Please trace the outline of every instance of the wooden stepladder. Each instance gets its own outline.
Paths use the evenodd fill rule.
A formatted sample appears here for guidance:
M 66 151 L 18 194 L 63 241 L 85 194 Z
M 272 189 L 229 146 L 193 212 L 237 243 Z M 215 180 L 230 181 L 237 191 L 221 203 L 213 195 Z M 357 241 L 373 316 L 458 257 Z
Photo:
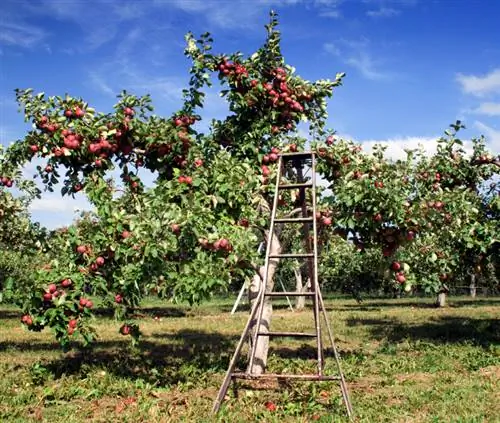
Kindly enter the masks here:
M 223 382 L 213 406 L 213 413 L 218 412 L 233 379 L 245 379 L 249 380 L 266 379 L 316 381 L 339 381 L 343 399 L 349 418 L 353 418 L 353 412 L 348 393 L 347 385 L 341 369 L 340 360 L 318 282 L 318 247 L 316 213 L 316 176 L 315 172 L 316 158 L 314 151 L 301 153 L 284 153 L 279 156 L 277 178 L 271 215 L 270 227 L 265 259 L 264 277 L 251 310 L 249 318 L 231 360 Z M 286 374 L 266 373 L 257 375 L 250 372 L 255 360 L 258 337 L 285 337 L 312 338 L 316 339 L 317 353 L 317 371 L 312 374 Z M 315 331 L 310 333 L 288 332 L 259 331 L 262 322 L 265 299 L 269 297 L 284 297 L 286 296 L 305 296 L 311 299 L 313 312 Z M 305 259 L 308 263 L 308 272 L 311 283 L 308 292 L 267 291 L 269 268 L 271 259 Z M 271 254 L 272 237 L 277 224 L 302 224 L 305 244 L 305 253 L 295 253 Z M 292 218 L 277 218 L 278 199 L 280 190 L 299 190 L 298 200 L 300 204 L 301 216 Z M 325 349 L 323 344 L 321 318 L 323 317 L 329 343 L 338 371 L 335 375 L 325 375 Z M 246 372 L 236 371 L 235 368 L 243 347 L 248 338 L 250 342 L 249 360 Z M 282 177 L 289 174 L 294 175 L 294 183 L 281 184 Z M 310 167 L 311 173 L 311 180 L 306 182 L 303 175 L 304 166 Z M 305 193 L 308 189 L 312 190 L 309 196 Z

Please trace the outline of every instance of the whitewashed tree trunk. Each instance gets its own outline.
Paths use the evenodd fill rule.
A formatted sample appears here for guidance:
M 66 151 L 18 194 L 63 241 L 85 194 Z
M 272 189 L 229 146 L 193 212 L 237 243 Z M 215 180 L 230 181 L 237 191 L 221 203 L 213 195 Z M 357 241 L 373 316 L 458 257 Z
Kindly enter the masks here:
M 445 307 L 446 303 L 446 292 L 439 292 L 437 298 L 437 300 L 436 305 L 439 307 Z
M 264 373 L 267 363 L 269 344 L 269 337 L 265 336 L 261 336 L 257 338 L 256 350 L 254 362 L 252 367 L 248 369 L 250 374 L 258 375 Z M 251 337 L 257 329 L 260 332 L 269 332 L 273 309 L 271 299 L 267 296 L 264 300 L 264 304 L 261 324 L 258 329 L 255 325 L 255 321 L 252 328 Z M 260 275 L 255 275 L 249 289 L 249 295 L 252 306 L 258 294 L 263 278 L 264 280 L 265 267 L 263 266 L 259 269 Z M 280 259 L 271 259 L 269 264 L 267 290 L 272 292 L 274 285 L 274 275 Z M 282 249 L 276 232 L 272 238 L 271 250 L 269 254 L 273 255 L 280 254 Z M 265 234 L 269 237 L 269 231 Z
M 294 266 L 294 272 L 296 284 L 296 292 L 302 292 L 303 290 L 303 280 L 300 265 L 296 266 Z M 296 297 L 296 301 L 295 308 L 297 310 L 302 310 L 305 306 L 305 297 L 303 296 L 299 296 L 301 297 Z
M 475 274 L 471 274 L 470 277 L 470 283 L 469 288 L 470 296 L 475 299 L 477 291 L 476 282 L 476 276 Z

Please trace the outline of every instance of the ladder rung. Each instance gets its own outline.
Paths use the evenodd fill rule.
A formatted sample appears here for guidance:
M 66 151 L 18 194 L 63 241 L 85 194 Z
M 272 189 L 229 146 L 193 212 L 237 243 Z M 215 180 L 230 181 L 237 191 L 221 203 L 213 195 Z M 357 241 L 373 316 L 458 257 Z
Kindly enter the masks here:
M 290 253 L 288 254 L 281 254 L 269 255 L 269 258 L 313 258 L 315 254 L 311 253 Z
M 289 292 L 281 291 L 276 291 L 272 292 L 268 292 L 263 295 L 272 297 L 287 296 L 292 296 L 290 297 L 297 296 L 311 296 L 311 297 L 315 295 L 315 293 L 309 291 L 300 293 L 300 292 L 293 291 Z
M 284 218 L 274 219 L 274 222 L 277 223 L 302 223 L 313 222 L 313 218 L 311 217 L 306 217 L 304 218 Z
M 281 156 L 286 161 L 294 159 L 311 159 L 314 154 L 315 153 L 309 152 L 296 152 L 294 153 L 290 152 L 288 153 L 282 153 Z
M 260 336 L 268 336 L 272 337 L 273 336 L 294 337 L 311 337 L 309 338 L 317 337 L 317 333 L 310 333 L 290 332 L 258 332 L 257 335 Z
M 276 378 L 279 379 L 297 379 L 301 380 L 322 381 L 337 380 L 341 380 L 341 376 L 331 376 L 312 374 L 279 374 L 271 373 L 256 375 L 240 372 L 236 372 L 231 374 L 232 378 L 249 379 L 247 380 L 266 379 Z
M 278 186 L 278 189 L 288 189 L 305 188 L 309 188 L 313 186 L 312 182 L 308 182 L 308 183 L 287 184 L 281 185 Z

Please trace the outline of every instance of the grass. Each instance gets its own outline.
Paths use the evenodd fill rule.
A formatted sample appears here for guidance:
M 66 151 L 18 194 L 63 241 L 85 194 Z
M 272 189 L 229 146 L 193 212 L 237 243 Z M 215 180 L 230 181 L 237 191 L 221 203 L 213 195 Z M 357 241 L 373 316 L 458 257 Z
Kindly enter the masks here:
M 166 305 L 152 299 L 140 312 L 142 329 L 144 334 L 140 348 L 133 349 L 126 338 L 118 334 L 119 325 L 104 313 L 95 321 L 100 337 L 92 352 L 78 349 L 62 354 L 49 332 L 31 333 L 21 327 L 17 310 L 4 306 L 0 309 L 0 422 L 54 422 L 238 422 L 345 422 L 345 418 L 338 385 L 332 382 L 298 382 L 253 388 L 240 381 L 236 391 L 231 390 L 218 417 L 211 416 L 210 411 L 235 345 L 246 322 L 247 310 L 229 315 L 234 299 L 220 300 L 195 308 Z M 359 304 L 350 299 L 327 299 L 326 304 L 334 328 L 357 422 L 500 422 L 500 298 L 481 299 L 451 298 L 446 309 L 433 309 L 432 301 L 423 299 L 371 300 Z M 304 372 L 314 368 L 314 343 L 281 338 L 271 342 L 270 370 Z M 313 327 L 311 310 L 291 313 L 284 304 L 276 307 L 272 329 L 308 331 Z M 265 401 L 273 401 L 277 406 L 276 412 L 267 411 Z

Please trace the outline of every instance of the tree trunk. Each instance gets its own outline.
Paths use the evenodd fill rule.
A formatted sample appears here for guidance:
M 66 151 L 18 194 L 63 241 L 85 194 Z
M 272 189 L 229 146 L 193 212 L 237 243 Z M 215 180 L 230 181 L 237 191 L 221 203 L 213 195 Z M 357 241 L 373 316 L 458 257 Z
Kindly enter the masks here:
M 441 308 L 441 307 L 445 307 L 446 303 L 446 292 L 441 291 L 440 293 L 439 291 L 437 298 L 436 305 Z
M 469 288 L 470 296 L 475 299 L 477 290 L 476 285 L 476 276 L 475 274 L 471 274 L 470 277 L 470 284 Z
M 269 347 L 269 337 L 265 336 L 261 336 L 257 338 L 255 358 L 252 366 L 248 369 L 250 374 L 258 375 L 264 373 L 266 367 Z M 255 326 L 258 315 L 252 324 L 251 333 L 252 338 L 256 329 L 260 332 L 269 332 L 272 315 L 272 303 L 269 296 L 264 299 L 264 304 L 261 324 L 259 328 Z M 249 288 L 249 293 L 250 301 L 253 306 L 255 300 L 258 295 L 265 272 L 265 268 L 263 265 L 259 270 L 260 275 L 255 275 Z M 274 285 L 274 275 L 280 259 L 270 259 L 269 265 L 267 285 L 267 290 L 272 292 Z M 272 238 L 270 255 L 281 254 L 281 245 L 275 231 Z M 269 231 L 265 233 L 269 237 Z

